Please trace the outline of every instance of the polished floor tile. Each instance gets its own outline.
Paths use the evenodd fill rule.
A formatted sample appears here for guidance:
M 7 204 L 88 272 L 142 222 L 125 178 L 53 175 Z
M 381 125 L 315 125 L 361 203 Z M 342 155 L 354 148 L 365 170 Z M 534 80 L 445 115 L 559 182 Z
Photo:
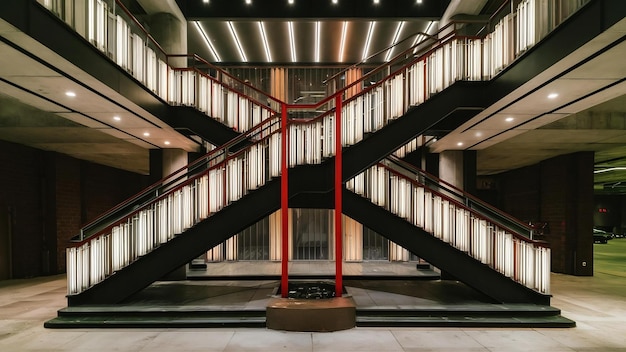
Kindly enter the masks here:
M 341 352 L 364 351 L 403 351 L 408 352 L 443 351 L 550 351 L 605 352 L 626 351 L 626 259 L 616 265 L 613 257 L 610 270 L 606 270 L 601 261 L 596 262 L 595 277 L 576 277 L 552 273 L 552 305 L 561 309 L 564 316 L 576 321 L 577 327 L 569 329 L 452 328 L 360 328 L 330 333 L 285 332 L 262 329 L 84 329 L 56 330 L 43 328 L 43 323 L 56 315 L 57 310 L 66 306 L 65 291 L 65 279 L 63 275 L 22 280 L 0 281 L 0 351 L 244 351 L 334 351 Z M 262 285 L 253 289 L 231 287 L 225 282 L 222 293 L 240 289 L 233 300 L 246 300 L 256 305 L 265 300 L 268 288 Z M 387 296 L 369 292 L 356 284 L 354 290 L 363 290 L 361 297 L 364 301 L 386 304 L 405 304 L 400 297 L 401 287 Z M 601 246 L 622 245 L 626 248 L 626 239 L 620 239 Z M 422 302 L 410 301 L 414 304 L 440 304 L 436 301 Z M 217 303 L 214 297 L 207 297 L 207 302 Z M 610 247 L 595 247 L 600 250 Z M 446 289 L 456 289 L 452 285 Z

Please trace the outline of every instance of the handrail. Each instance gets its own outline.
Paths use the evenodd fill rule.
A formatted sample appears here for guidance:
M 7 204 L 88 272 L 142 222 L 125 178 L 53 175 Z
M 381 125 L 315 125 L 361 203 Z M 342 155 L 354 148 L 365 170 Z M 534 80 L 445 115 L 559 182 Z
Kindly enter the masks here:
M 529 234 L 528 238 L 533 239 L 533 229 L 527 224 L 480 199 L 448 182 L 433 175 L 424 170 L 419 169 L 413 165 L 395 156 L 391 155 L 386 158 L 386 160 L 391 162 L 418 176 L 421 176 L 425 179 L 437 185 L 443 185 L 446 192 L 448 192 L 480 206 L 514 224 L 525 232 Z M 505 226 L 503 223 L 499 225 Z
M 137 19 L 120 0 L 115 0 L 116 6 L 120 7 L 131 19 L 139 28 L 142 32 L 143 31 L 146 36 L 161 52 L 162 53 L 167 56 L 167 54 L 163 48 L 161 46 Z
M 378 55 L 399 45 L 414 36 L 423 35 L 425 39 L 413 45 L 408 49 L 394 56 L 389 62 L 394 61 L 397 57 L 401 56 L 418 47 L 424 43 L 428 39 L 436 39 L 435 35 L 431 35 L 420 31 L 418 31 L 406 37 L 400 41 L 378 51 L 370 55 L 361 61 L 351 65 L 347 67 L 336 73 L 330 77 L 322 81 L 323 84 L 326 84 L 349 70 L 357 67 L 366 63 L 370 59 Z M 386 66 L 388 63 L 383 63 L 382 65 Z
M 227 156 L 201 173 L 194 173 L 197 169 L 198 165 L 194 169 L 190 169 L 187 173 L 178 177 L 167 185 L 162 186 L 161 188 L 167 188 L 168 185 L 173 183 L 174 187 L 170 188 L 169 187 L 165 193 L 157 194 L 147 202 L 133 208 L 130 212 L 123 215 L 114 220 L 111 220 L 107 226 L 98 230 L 99 231 L 86 238 L 81 238 L 80 241 L 74 242 L 68 247 L 78 247 L 93 239 L 106 234 L 111 228 L 116 226 L 119 224 L 120 220 L 129 218 L 145 209 L 149 205 L 165 198 L 175 192 L 188 185 L 192 182 L 201 177 L 211 170 L 220 169 L 230 160 L 235 158 L 245 151 L 247 149 L 241 149 L 228 156 Z M 207 163 L 215 159 L 217 156 L 208 157 L 213 153 L 208 153 L 204 159 L 204 157 L 193 162 L 193 164 Z M 251 144 L 250 146 L 260 143 L 271 137 L 273 135 L 279 133 L 279 130 L 272 132 Z M 191 174 L 193 174 L 193 176 L 184 180 L 184 182 L 176 183 Z M 172 173 L 175 174 L 187 168 L 186 166 Z M 148 195 L 148 192 L 143 193 Z
M 278 121 L 275 114 L 246 132 L 241 134 L 215 149 L 207 153 L 203 156 L 184 166 L 176 170 L 134 195 L 112 208 L 106 211 L 94 219 L 83 226 L 79 235 L 78 235 L 81 242 L 88 238 L 94 237 L 94 234 L 85 237 L 85 231 L 98 225 L 102 221 L 111 220 L 107 218 L 119 211 L 130 206 L 137 207 L 136 201 L 141 201 L 143 197 L 151 194 L 178 182 L 189 174 L 201 167 L 203 163 L 209 162 L 215 158 L 217 153 L 224 153 L 236 145 L 249 140 L 253 134 L 257 133 L 261 129 L 265 129 L 266 125 L 274 120 L 274 124 Z M 242 152 L 239 149 L 236 153 Z M 272 126 L 266 126 L 269 128 Z
M 410 182 L 415 185 L 428 189 L 431 193 L 435 194 L 448 201 L 455 204 L 455 205 L 468 211 L 475 215 L 475 216 L 484 220 L 493 221 L 493 219 L 486 217 L 482 214 L 455 199 L 431 187 L 414 179 L 410 178 L 385 164 L 377 164 L 397 176 L 402 178 Z M 520 234 L 516 231 L 501 224 L 497 224 L 502 228 L 508 231 L 512 235 L 517 238 L 525 242 L 532 243 L 544 247 L 549 247 L 549 244 L 545 241 L 531 239 Z
M 451 33 L 445 37 L 445 41 L 441 42 L 437 46 L 433 47 L 421 55 L 415 58 L 406 64 L 392 72 L 385 77 L 374 84 L 367 87 L 362 90 L 348 99 L 344 101 L 345 104 L 374 89 L 417 62 L 422 61 L 434 52 L 455 39 L 475 39 L 475 37 L 465 36 L 455 36 Z M 370 76 L 378 72 L 387 66 L 389 66 L 389 63 L 385 63 L 371 71 L 367 74 L 338 91 L 314 104 L 304 104 L 300 105 L 296 104 L 291 104 L 287 106 L 290 108 L 315 109 L 328 103 L 354 86 L 365 80 Z M 328 112 L 325 112 L 313 118 L 309 119 L 293 119 L 290 121 L 297 123 L 306 123 L 313 122 L 325 116 Z
M 279 104 L 285 103 L 279 99 L 274 97 L 268 93 L 261 90 L 255 87 L 249 83 L 242 80 L 236 77 L 218 66 L 211 63 L 198 55 L 194 53 L 195 54 L 165 54 L 169 58 L 179 58 L 184 57 L 191 58 L 196 61 L 198 61 L 217 71 L 221 74 L 243 85 L 244 86 L 253 90 L 273 101 Z M 207 74 L 203 73 L 214 81 L 223 84 L 225 83 L 219 81 L 218 79 Z M 172 68 L 175 69 L 184 69 L 182 68 Z M 203 71 L 197 70 L 201 73 Z M 241 94 L 247 97 L 245 94 Z

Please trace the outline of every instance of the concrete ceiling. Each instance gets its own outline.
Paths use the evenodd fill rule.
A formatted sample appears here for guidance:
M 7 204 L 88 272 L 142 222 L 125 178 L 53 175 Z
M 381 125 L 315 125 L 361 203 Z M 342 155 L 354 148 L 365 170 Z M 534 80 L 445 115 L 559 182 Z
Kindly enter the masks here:
M 626 167 L 626 84 L 622 81 L 626 76 L 626 67 L 623 63 L 626 51 L 624 42 L 615 46 L 582 66 L 577 64 L 626 33 L 626 19 L 605 33 L 549 69 L 538 77 L 479 114 L 458 129 L 431 145 L 434 151 L 469 149 L 478 150 L 478 174 L 492 174 L 532 164 L 554 156 L 585 150 L 595 151 L 597 170 L 616 167 Z M 148 149 L 165 147 L 166 139 L 172 148 L 195 150 L 197 145 L 139 107 L 4 22 L 0 20 L 0 71 L 0 139 L 67 154 L 82 159 L 141 173 L 148 173 Z M 626 171 L 616 170 L 596 174 L 597 189 L 618 190 L 621 182 L 626 183 Z M 389 35 L 400 22 L 386 19 L 381 26 L 380 42 L 389 45 Z M 199 38 L 197 29 L 189 30 L 189 47 L 205 45 Z M 401 33 L 409 33 L 426 23 L 418 20 Z M 22 52 L 35 54 L 50 65 L 45 66 Z M 554 91 L 560 93 L 557 100 L 546 100 L 547 94 Z M 355 61 L 359 61 L 363 51 L 357 47 L 348 51 L 357 53 Z M 69 90 L 75 91 L 78 99 L 71 99 L 64 94 Z M 336 53 L 329 50 L 320 56 L 332 58 Z M 365 37 L 362 29 L 355 32 L 355 38 Z M 514 124 L 509 124 L 503 120 L 507 117 L 514 117 Z M 368 26 L 368 21 L 354 21 L 359 25 Z M 315 22 L 309 21 L 298 24 L 306 27 Z M 246 26 L 254 27 L 254 21 L 248 21 Z M 120 117 L 121 121 L 113 121 L 114 116 Z
M 192 151 L 198 150 L 198 145 L 126 98 L 15 28 L 0 18 L 0 98 L 0 139 L 30 146 L 35 148 L 59 152 L 81 159 L 144 174 L 149 173 L 149 149 L 166 148 L 176 148 Z
M 599 171 L 626 165 L 626 65 L 622 62 L 626 54 L 626 44 L 623 40 L 626 33 L 626 23 L 625 19 L 492 106 L 483 111 L 466 123 L 431 145 L 432 151 L 439 152 L 446 150 L 478 150 L 478 174 L 488 175 L 534 164 L 551 157 L 581 151 L 594 151 L 596 164 L 595 185 L 597 192 L 622 192 L 612 185 L 621 182 L 626 183 L 626 170 Z M 554 98 L 547 97 L 554 93 L 559 95 Z

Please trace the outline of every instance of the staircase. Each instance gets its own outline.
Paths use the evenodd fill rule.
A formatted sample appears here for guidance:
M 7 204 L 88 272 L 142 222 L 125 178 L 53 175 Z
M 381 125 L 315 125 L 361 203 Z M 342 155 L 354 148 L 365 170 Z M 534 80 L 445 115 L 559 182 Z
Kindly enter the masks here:
M 292 201 L 311 195 L 323 195 L 332 189 L 336 108 L 332 100 L 338 97 L 341 102 L 344 192 L 344 210 L 346 214 L 413 252 L 465 283 L 499 302 L 549 304 L 549 249 L 543 243 L 532 240 L 526 227 L 476 201 L 471 204 L 440 182 L 433 186 L 419 181 L 424 175 L 387 156 L 410 140 L 458 114 L 463 117 L 455 120 L 460 124 L 534 77 L 597 34 L 593 33 L 572 37 L 572 32 L 597 11 L 596 5 L 583 8 L 538 45 L 515 48 L 524 56 L 510 65 L 513 59 L 496 56 L 495 65 L 469 62 L 474 53 L 491 53 L 502 33 L 480 38 L 453 36 L 443 39 L 428 52 L 357 95 L 344 99 L 345 89 L 319 103 L 329 107 L 325 113 L 312 120 L 292 120 L 285 124 L 278 117 L 298 108 L 273 100 L 270 108 L 253 98 L 244 97 L 197 70 L 172 70 L 173 82 L 180 82 L 167 97 L 170 103 L 191 106 L 221 119 L 241 133 L 217 149 L 120 205 L 86 227 L 75 245 L 68 249 L 68 303 L 70 307 L 90 304 L 110 304 L 119 302 L 267 215 L 280 208 L 280 180 L 281 129 L 285 128 L 289 137 L 289 197 Z M 184 89 L 192 80 L 199 87 L 193 97 Z M 191 107 L 181 107 L 184 113 L 197 118 L 197 113 Z M 194 133 L 204 127 L 193 127 Z

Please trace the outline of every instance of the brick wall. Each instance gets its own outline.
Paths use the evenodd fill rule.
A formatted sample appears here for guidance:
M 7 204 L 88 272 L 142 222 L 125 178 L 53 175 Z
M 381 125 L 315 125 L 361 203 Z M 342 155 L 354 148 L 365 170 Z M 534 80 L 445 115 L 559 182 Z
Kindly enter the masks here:
M 78 234 L 81 226 L 145 187 L 147 182 L 147 177 L 129 172 L 80 160 L 61 154 L 43 151 L 11 143 L 0 141 L 0 162 L 4 169 L 0 176 L 0 209 L 7 209 L 10 213 L 12 226 L 11 230 L 13 278 L 18 278 L 64 272 L 65 268 L 65 249 L 69 243 L 69 239 Z
M 0 213 L 9 216 L 13 273 L 15 277 L 31 277 L 39 274 L 42 268 L 41 259 L 43 237 L 42 232 L 43 226 L 41 200 L 41 171 L 39 167 L 43 157 L 43 153 L 34 149 L 24 148 L 16 144 L 0 142 L 0 164 L 3 170 L 0 174 Z
M 549 223 L 549 233 L 545 236 L 552 250 L 552 271 L 577 275 L 593 275 L 593 242 L 592 238 L 593 214 L 593 152 L 581 152 L 551 158 L 535 165 L 511 171 L 498 175 L 500 208 L 522 220 L 542 221 Z

